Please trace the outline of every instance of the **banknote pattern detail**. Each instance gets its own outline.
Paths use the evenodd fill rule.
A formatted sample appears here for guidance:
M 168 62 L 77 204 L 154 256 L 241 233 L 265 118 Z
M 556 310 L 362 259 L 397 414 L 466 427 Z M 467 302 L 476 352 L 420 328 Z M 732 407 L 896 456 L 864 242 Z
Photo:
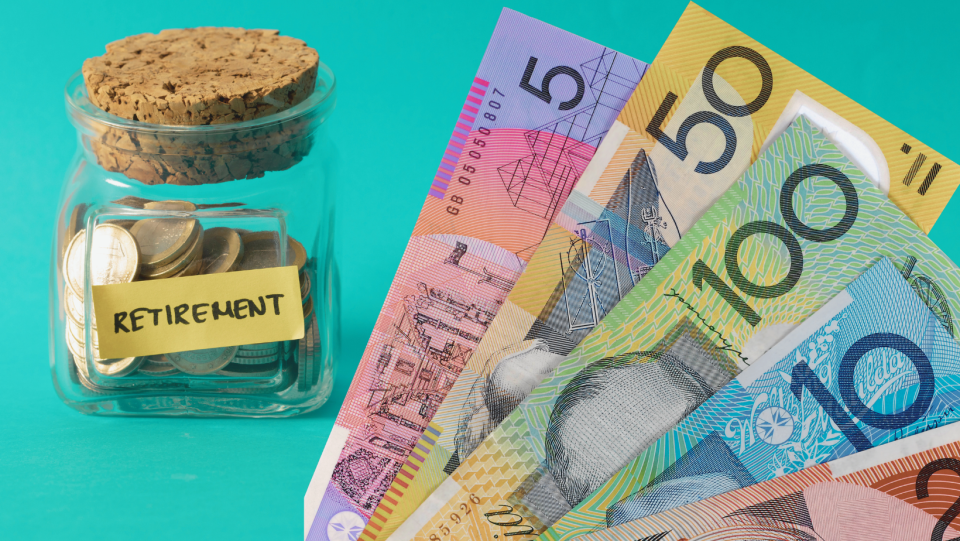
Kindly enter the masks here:
M 595 414 L 582 427 L 579 437 L 548 442 L 546 437 L 557 416 L 575 415 L 575 407 L 559 411 L 554 405 L 570 383 L 585 367 L 625 354 L 654 350 L 677 325 L 693 324 L 720 357 L 717 366 L 732 366 L 731 375 L 756 358 L 883 255 L 898 260 L 914 256 L 923 274 L 937 278 L 954 308 L 960 280 L 952 263 L 827 140 L 801 116 L 693 228 L 587 338 L 476 450 L 451 476 L 463 493 L 478 496 L 488 512 L 508 505 L 524 524 L 538 534 L 556 518 L 556 509 L 579 504 L 578 494 L 592 493 L 600 484 L 583 469 L 594 463 L 615 465 L 618 470 L 700 404 L 688 402 L 684 394 L 656 394 L 624 377 L 618 393 L 631 396 L 631 404 L 603 400 L 605 388 L 598 386 Z M 451 527 L 461 535 L 500 535 L 510 531 L 478 520 L 471 523 L 472 530 Z M 802 177 L 811 165 L 829 166 L 829 177 L 812 176 L 788 189 L 781 188 L 796 171 Z M 793 230 L 782 213 L 784 199 L 792 206 L 792 215 L 817 231 Z M 424 539 L 437 530 L 448 509 L 443 507 L 415 537 Z M 553 508 L 544 508 L 527 493 L 543 495 L 550 493 L 557 484 Z M 848 182 L 856 191 L 856 217 L 852 221 L 845 191 Z M 550 471 L 548 456 L 576 456 L 578 463 L 569 462 Z M 575 476 L 580 493 L 559 491 L 571 474 Z M 733 278 L 730 253 L 742 276 Z M 574 452 L 557 453 L 566 442 Z M 463 496 L 455 495 L 447 506 L 458 504 Z M 633 404 L 641 404 L 643 413 L 632 411 Z M 642 361 L 636 371 L 651 370 Z M 800 255 L 791 247 L 793 243 L 800 246 Z M 802 262 L 802 272 L 791 272 Z M 742 287 L 748 281 L 757 287 Z
M 613 526 L 786 474 L 956 421 L 960 404 L 960 347 L 887 259 L 883 259 L 846 289 L 852 302 L 835 314 L 829 304 L 810 319 L 821 324 L 809 334 L 805 328 L 801 343 L 775 362 L 752 366 L 644 452 L 633 462 L 648 465 L 643 477 L 654 478 L 640 490 L 613 504 L 606 512 L 606 527 Z M 801 339 L 788 337 L 785 342 Z
M 635 541 L 639 539 L 656 539 L 660 541 L 739 539 L 758 539 L 782 541 L 807 541 L 815 538 L 830 541 L 864 541 L 878 539 L 905 541 L 945 540 L 960 537 L 960 529 L 955 525 L 958 478 L 960 474 L 960 425 L 953 424 L 872 449 L 851 457 L 813 466 L 784 476 L 585 535 L 579 538 L 583 541 Z
M 870 184 L 847 163 L 844 157 L 802 118 L 775 143 L 736 186 L 743 200 L 731 210 L 732 218 L 720 218 L 719 223 L 748 224 L 772 220 L 797 233 L 803 241 L 801 257 L 790 253 L 779 266 L 763 260 L 777 251 L 737 249 L 740 267 L 746 261 L 760 263 L 771 271 L 755 275 L 777 276 L 780 284 L 790 279 L 790 269 L 803 260 L 803 275 L 788 296 L 801 291 L 820 299 L 814 309 L 826 301 L 821 294 L 838 284 L 847 284 L 881 255 L 898 262 L 899 279 L 908 277 L 911 291 L 920 296 L 947 337 L 953 335 L 952 319 L 944 316 L 960 305 L 956 287 L 960 284 L 960 272 L 945 255 Z M 733 423 L 711 433 L 719 425 L 731 419 L 751 418 L 752 404 L 732 400 L 697 412 L 712 412 L 707 421 L 697 415 L 684 421 L 704 432 L 672 430 L 630 462 L 543 535 L 548 540 L 569 539 L 634 515 L 627 512 L 629 495 L 642 489 L 650 496 L 636 507 L 669 505 L 670 496 L 681 503 L 740 486 L 827 460 L 850 448 L 834 448 L 847 439 L 823 424 L 827 414 L 818 409 L 818 424 L 802 416 L 801 428 L 810 441 L 808 446 L 785 446 L 775 455 L 765 455 L 755 463 L 745 464 L 726 440 L 737 437 L 760 438 L 760 433 Z M 765 411 L 765 437 L 775 442 L 799 423 L 786 407 Z M 833 175 L 815 180 L 820 189 L 808 189 L 811 171 Z M 724 258 L 706 266 L 719 269 L 734 251 L 727 245 Z M 768 401 L 787 396 L 782 387 L 767 393 Z M 672 300 L 691 296 L 677 288 L 666 293 Z M 695 464 L 705 456 L 717 457 L 706 470 Z M 824 336 L 819 360 L 834 341 Z M 748 320 L 734 308 L 741 329 L 747 328 Z M 781 236 L 776 237 L 781 251 L 788 245 Z M 696 479 L 695 488 L 682 488 L 689 479 Z M 834 197 L 821 197 L 825 188 L 833 191 Z M 728 472 L 742 470 L 750 474 L 731 476 Z M 821 371 L 832 366 L 821 361 L 817 366 Z M 805 228 L 797 223 L 817 224 L 821 227 Z M 704 450 L 694 448 L 702 437 Z M 804 401 L 805 406 L 812 408 L 818 403 Z M 693 452 L 684 460 L 677 459 L 686 452 Z M 735 380 L 727 390 L 739 388 Z M 786 369 L 787 379 L 795 377 Z M 934 411 L 947 411 L 948 405 Z M 727 235 L 734 242 L 737 234 Z
M 347 431 L 341 448 L 326 448 L 314 478 L 329 476 L 329 483 L 309 489 L 321 492 L 307 539 L 331 539 L 366 523 L 419 442 L 441 403 L 472 356 L 481 340 L 601 141 L 646 69 L 646 64 L 512 11 L 504 10 L 443 156 L 411 238 L 337 420 L 335 430 Z

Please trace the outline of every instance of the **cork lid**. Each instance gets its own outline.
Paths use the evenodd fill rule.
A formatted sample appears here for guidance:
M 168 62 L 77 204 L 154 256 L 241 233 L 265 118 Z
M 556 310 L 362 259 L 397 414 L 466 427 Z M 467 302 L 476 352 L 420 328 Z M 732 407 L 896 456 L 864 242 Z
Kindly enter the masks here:
M 316 51 L 300 40 L 279 35 L 278 31 L 231 28 L 204 27 L 188 29 L 163 30 L 158 34 L 142 34 L 128 37 L 107 45 L 105 55 L 88 59 L 83 63 L 82 72 L 90 102 L 107 112 L 128 119 L 147 123 L 188 126 L 240 122 L 263 117 L 295 106 L 310 96 L 316 82 L 319 59 Z

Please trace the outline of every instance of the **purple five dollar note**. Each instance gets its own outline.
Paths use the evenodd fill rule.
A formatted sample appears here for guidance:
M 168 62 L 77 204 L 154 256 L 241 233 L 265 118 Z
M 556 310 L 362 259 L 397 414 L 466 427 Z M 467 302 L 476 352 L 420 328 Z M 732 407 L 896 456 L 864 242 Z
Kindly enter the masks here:
M 599 145 L 648 67 L 645 63 L 513 11 L 504 8 L 464 104 L 364 354 L 305 496 L 305 538 L 314 541 L 356 541 L 403 465 L 417 455 L 418 440 L 431 428 L 430 420 L 468 360 Z

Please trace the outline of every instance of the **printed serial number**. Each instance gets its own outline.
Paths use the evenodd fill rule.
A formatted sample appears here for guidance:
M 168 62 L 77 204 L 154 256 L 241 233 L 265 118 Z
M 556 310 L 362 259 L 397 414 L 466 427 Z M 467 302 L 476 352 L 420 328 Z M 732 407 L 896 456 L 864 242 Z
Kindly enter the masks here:
M 468 142 L 469 147 L 465 147 L 464 151 L 467 151 L 467 155 L 474 160 L 479 160 L 482 156 L 481 150 L 487 145 L 486 138 L 491 132 L 490 128 L 484 127 L 480 127 L 475 131 L 484 137 L 475 136 L 472 142 Z M 447 207 L 447 212 L 453 215 L 458 215 L 464 202 L 464 197 L 454 195 L 449 200 L 452 204 Z M 500 102 L 490 99 L 486 104 L 490 109 L 499 110 L 502 106 Z M 466 186 L 471 185 L 471 178 L 461 173 L 458 179 L 460 183 Z M 482 117 L 490 122 L 495 122 L 497 119 L 497 114 L 490 112 L 485 112 Z M 477 172 L 476 167 L 463 163 L 462 170 L 471 175 Z M 506 96 L 495 87 L 492 92 L 493 96 L 500 96 L 504 97 Z

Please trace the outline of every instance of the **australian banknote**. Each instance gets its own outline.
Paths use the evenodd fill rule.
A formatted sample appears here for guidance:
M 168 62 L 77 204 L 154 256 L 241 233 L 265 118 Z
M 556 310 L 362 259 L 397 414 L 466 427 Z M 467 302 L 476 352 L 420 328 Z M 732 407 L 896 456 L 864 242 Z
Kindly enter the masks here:
M 819 541 L 941 541 L 960 537 L 960 526 L 955 522 L 960 501 L 960 423 L 956 423 L 774 479 L 580 537 L 579 541 L 706 541 L 710 540 Z
M 705 210 L 801 113 L 839 147 L 856 166 L 927 233 L 960 183 L 960 168 L 952 161 L 700 7 L 691 2 L 672 31 L 642 81 L 610 131 L 611 138 L 624 138 L 618 145 L 611 141 L 607 144 L 630 153 L 646 147 L 659 177 L 683 176 L 689 182 L 660 187 L 664 207 L 700 200 Z M 606 159 L 612 152 L 600 152 L 594 161 Z M 683 230 L 683 219 L 694 221 L 698 216 L 677 217 Z M 830 58 L 830 50 L 822 49 L 825 60 Z M 803 33 L 797 33 L 796 39 L 807 39 Z
M 960 347 L 940 319 L 918 295 L 917 283 L 903 280 L 904 271 L 884 257 L 738 376 L 650 446 L 543 534 L 542 539 L 572 539 L 591 531 L 611 527 L 846 456 L 960 420 Z
M 355 539 L 415 446 L 459 374 L 475 354 L 478 345 L 562 205 L 584 171 L 599 144 L 648 66 L 644 63 L 515 12 L 504 9 L 470 89 L 403 257 L 341 410 L 305 497 L 305 537 L 335 541 Z
M 495 535 L 536 535 L 544 531 L 768 349 L 881 257 L 909 263 L 909 276 L 938 286 L 930 302 L 952 330 L 952 315 L 960 306 L 960 277 L 950 260 L 826 138 L 801 115 L 614 309 L 574 351 L 491 434 L 394 534 L 395 538 L 439 539 L 446 532 L 457 538 L 488 539 Z

